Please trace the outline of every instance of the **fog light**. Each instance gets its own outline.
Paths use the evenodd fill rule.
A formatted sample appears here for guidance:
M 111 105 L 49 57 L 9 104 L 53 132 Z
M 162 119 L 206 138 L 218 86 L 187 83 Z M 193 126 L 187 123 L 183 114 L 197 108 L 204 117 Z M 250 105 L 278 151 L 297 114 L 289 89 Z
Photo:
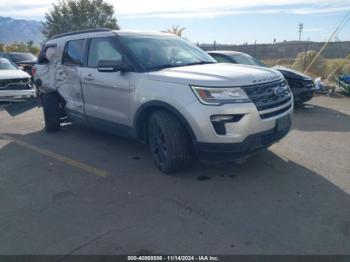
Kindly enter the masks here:
M 242 114 L 238 114 L 236 115 L 214 115 L 210 117 L 212 124 L 215 130 L 218 135 L 225 135 L 226 133 L 226 128 L 225 124 L 227 123 L 231 123 L 240 121 L 244 115 Z
M 238 114 L 240 115 L 215 115 L 211 116 L 211 121 L 214 122 L 227 122 L 225 123 L 232 122 L 236 122 L 240 121 L 243 116 L 243 114 Z
M 228 114 L 228 116 L 222 115 L 218 115 L 214 116 L 211 116 L 211 121 L 214 122 L 224 122 L 231 121 L 233 120 L 233 116 L 229 116 Z

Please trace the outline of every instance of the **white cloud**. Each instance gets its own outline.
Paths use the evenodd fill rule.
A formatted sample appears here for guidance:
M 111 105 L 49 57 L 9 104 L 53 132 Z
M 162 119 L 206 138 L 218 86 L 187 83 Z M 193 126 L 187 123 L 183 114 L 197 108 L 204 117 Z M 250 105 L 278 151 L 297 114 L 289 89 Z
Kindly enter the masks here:
M 241 1 L 235 0 L 149 0 L 145 1 L 135 0 L 108 0 L 106 1 L 114 5 L 117 17 L 122 18 L 149 17 L 174 18 L 213 17 L 225 15 L 229 15 L 251 13 L 290 13 L 302 15 L 313 13 L 324 13 L 337 12 L 346 10 L 350 10 L 350 0 L 243 0 Z M 18 0 L 12 4 L 5 0 L 0 0 L 0 16 L 25 17 L 43 17 L 44 13 L 48 10 L 52 2 L 58 2 L 49 0 L 36 0 L 31 3 L 27 0 Z
M 108 2 L 113 3 L 116 9 L 119 14 L 142 14 L 160 12 L 168 13 L 169 12 L 186 12 L 184 13 L 193 12 L 191 13 L 206 11 L 214 11 L 228 9 L 232 10 L 243 9 L 254 9 L 255 7 L 270 6 L 299 5 L 305 5 L 314 4 L 318 6 L 323 5 L 331 4 L 335 6 L 339 4 L 350 4 L 350 1 L 332 0 L 333 1 L 327 0 L 245 0 L 241 1 L 233 0 L 192 0 L 179 0 L 173 1 L 165 0 L 150 0 L 146 1 L 132 0 L 127 1 L 123 0 L 108 0 Z
M 307 32 L 318 32 L 323 31 L 323 28 L 304 28 L 304 30 L 302 31 Z

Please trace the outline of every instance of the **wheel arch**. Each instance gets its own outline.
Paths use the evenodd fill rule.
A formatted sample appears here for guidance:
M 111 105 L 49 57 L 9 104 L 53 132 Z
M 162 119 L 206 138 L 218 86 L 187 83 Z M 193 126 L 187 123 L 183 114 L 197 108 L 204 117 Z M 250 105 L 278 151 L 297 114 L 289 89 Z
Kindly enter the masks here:
M 153 100 L 155 101 L 150 101 L 142 105 L 136 112 L 134 119 L 134 124 L 136 135 L 139 140 L 143 142 L 147 142 L 146 129 L 147 131 L 146 125 L 148 121 L 149 116 L 154 112 L 158 110 L 163 110 L 169 112 L 179 119 L 180 123 L 182 124 L 186 131 L 192 141 L 195 141 L 196 139 L 195 135 L 190 125 L 183 115 L 174 107 L 163 101 Z

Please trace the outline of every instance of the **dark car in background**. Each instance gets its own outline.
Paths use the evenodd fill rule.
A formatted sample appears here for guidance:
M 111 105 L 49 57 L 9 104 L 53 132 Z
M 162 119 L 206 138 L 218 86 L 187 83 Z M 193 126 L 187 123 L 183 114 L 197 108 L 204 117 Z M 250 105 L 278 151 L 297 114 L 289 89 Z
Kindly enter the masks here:
M 0 57 L 6 58 L 7 59 L 14 63 L 21 68 L 26 72 L 31 75 L 32 75 L 32 72 L 34 64 L 37 62 L 37 57 L 30 53 L 20 52 L 0 52 Z
M 276 66 L 272 68 L 281 72 L 287 81 L 293 94 L 294 98 L 294 102 L 297 106 L 302 104 L 312 99 L 314 93 L 316 89 L 315 86 L 314 81 L 308 76 L 292 69 L 286 67 L 280 66 Z M 209 51 L 208 53 L 216 60 L 221 63 L 230 63 L 251 65 L 255 66 L 268 67 L 263 62 L 247 54 L 241 52 L 231 51 Z

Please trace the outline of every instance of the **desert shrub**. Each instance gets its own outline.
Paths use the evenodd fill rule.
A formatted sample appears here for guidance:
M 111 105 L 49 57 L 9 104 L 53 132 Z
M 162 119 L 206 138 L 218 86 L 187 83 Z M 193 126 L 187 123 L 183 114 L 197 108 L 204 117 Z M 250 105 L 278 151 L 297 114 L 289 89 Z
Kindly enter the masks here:
M 344 59 L 326 59 L 322 57 L 319 57 L 307 74 L 314 78 L 320 76 L 323 78 L 327 78 L 333 73 L 334 75 L 329 79 L 334 79 L 337 75 L 350 74 L 350 59 L 342 65 L 340 64 L 344 62 Z M 298 57 L 295 59 L 284 58 L 278 59 L 267 59 L 262 61 L 268 66 L 272 67 L 276 65 L 286 66 L 287 67 L 292 68 L 303 73 L 304 69 L 304 61 L 305 53 L 303 52 L 298 54 Z M 307 58 L 306 66 L 311 63 L 317 52 L 313 51 L 312 51 L 311 55 L 309 51 Z
M 350 74 L 350 63 L 346 64 L 342 67 L 342 74 Z
M 293 65 L 294 61 L 294 59 L 286 58 L 281 58 L 283 59 L 278 59 L 276 60 L 276 64 L 279 65 L 283 66 L 290 67 Z
M 274 59 L 265 59 L 261 61 L 269 67 L 272 67 L 276 65 L 276 60 Z
M 313 60 L 317 54 L 317 52 L 315 51 L 308 51 L 306 54 L 306 64 L 305 61 L 305 52 L 300 52 L 294 62 L 292 66 L 294 69 L 303 72 L 304 70 L 305 65 L 306 65 L 306 69 Z M 325 59 L 320 55 L 316 60 L 311 67 L 308 72 L 311 76 L 325 76 L 327 72 L 327 66 L 325 62 Z
M 268 66 L 271 67 L 278 65 L 289 67 L 293 67 L 292 66 L 294 62 L 294 59 L 286 58 L 283 58 L 279 59 L 266 59 L 262 61 Z
M 24 43 L 23 42 L 19 43 L 15 42 L 15 43 L 5 45 L 0 43 L 0 51 L 9 52 L 27 52 L 37 55 L 40 51 L 39 47 L 36 46 L 33 41 L 28 41 L 30 42 Z

